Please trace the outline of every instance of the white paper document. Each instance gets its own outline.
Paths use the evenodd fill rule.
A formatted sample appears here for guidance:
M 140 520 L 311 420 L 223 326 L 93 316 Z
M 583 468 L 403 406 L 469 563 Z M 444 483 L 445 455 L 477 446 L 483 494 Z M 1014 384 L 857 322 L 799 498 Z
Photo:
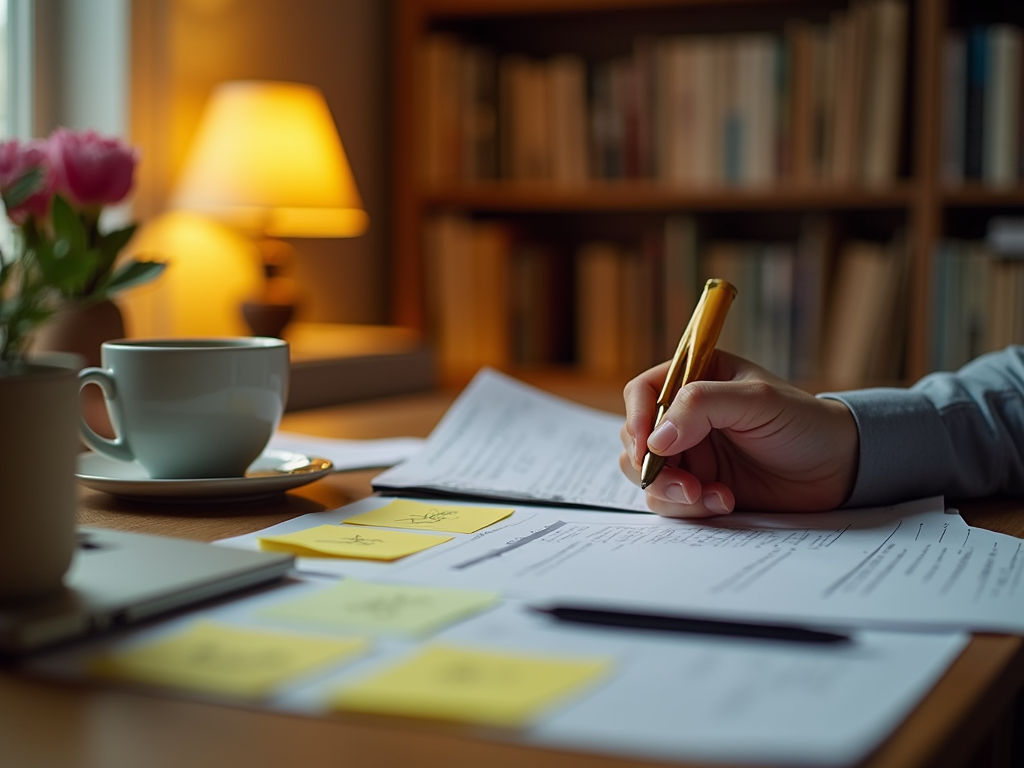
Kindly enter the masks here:
M 326 438 L 286 432 L 277 432 L 272 437 L 267 447 L 271 449 L 289 451 L 331 460 L 335 471 L 340 471 L 389 467 L 401 462 L 416 454 L 426 442 L 421 438 L 406 437 L 366 440 L 351 440 Z
M 735 618 L 797 621 L 813 625 L 956 629 L 1024 633 L 1024 540 L 969 526 L 958 514 L 945 512 L 941 497 L 882 508 L 809 514 L 736 514 L 711 520 L 689 521 L 606 511 L 520 505 L 510 517 L 475 534 L 454 534 L 450 542 L 390 564 L 332 558 L 299 558 L 299 569 L 312 572 L 403 580 L 436 585 L 490 589 L 522 599 L 582 602 L 607 607 L 680 611 Z M 256 548 L 261 535 L 287 533 L 341 520 L 388 503 L 389 499 L 369 498 L 338 510 L 302 516 L 262 531 L 222 542 L 230 545 Z
M 963 649 L 968 637 L 961 633 L 916 634 L 865 631 L 854 633 L 850 644 L 812 645 L 588 627 L 564 623 L 530 612 L 520 600 L 503 600 L 496 606 L 416 641 L 369 633 L 364 655 L 323 668 L 281 687 L 261 703 L 246 702 L 244 706 L 318 717 L 330 714 L 329 700 L 338 689 L 412 655 L 423 642 L 494 653 L 532 654 L 567 659 L 591 658 L 609 661 L 608 671 L 598 683 L 558 703 L 521 729 L 480 731 L 478 736 L 534 745 L 639 758 L 796 766 L 847 766 L 859 763 L 893 731 Z M 63 679 L 87 679 L 89 661 L 102 651 L 134 647 L 181 632 L 198 620 L 241 629 L 287 632 L 330 638 L 340 632 L 272 610 L 333 586 L 309 581 L 287 585 L 115 637 L 34 659 L 30 671 Z M 203 694 L 157 689 L 165 694 L 203 699 Z
M 484 369 L 469 383 L 428 438 L 425 448 L 407 461 L 373 478 L 374 489 L 408 495 L 412 492 L 468 496 L 648 512 L 644 492 L 627 480 L 618 467 L 618 457 L 622 449 L 619 434 L 624 417 L 589 408 L 544 392 L 492 370 Z

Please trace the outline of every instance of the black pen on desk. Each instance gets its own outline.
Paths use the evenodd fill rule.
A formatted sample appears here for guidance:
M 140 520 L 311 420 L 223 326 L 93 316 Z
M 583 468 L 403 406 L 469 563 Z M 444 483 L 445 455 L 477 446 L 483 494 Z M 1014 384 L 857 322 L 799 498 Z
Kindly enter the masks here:
M 844 634 L 787 624 L 739 621 L 674 614 L 665 614 L 603 609 L 579 606 L 561 605 L 545 607 L 530 606 L 530 610 L 547 615 L 560 621 L 609 627 L 654 630 L 690 634 L 699 634 L 820 644 L 831 644 L 849 642 L 850 638 Z
M 736 288 L 726 281 L 719 279 L 709 279 L 676 348 L 657 402 L 658 407 L 653 426 L 654 430 L 660 424 L 678 389 L 688 383 L 704 377 L 730 306 L 737 293 Z M 640 488 L 645 489 L 654 481 L 666 462 L 666 457 L 646 451 L 642 464 Z

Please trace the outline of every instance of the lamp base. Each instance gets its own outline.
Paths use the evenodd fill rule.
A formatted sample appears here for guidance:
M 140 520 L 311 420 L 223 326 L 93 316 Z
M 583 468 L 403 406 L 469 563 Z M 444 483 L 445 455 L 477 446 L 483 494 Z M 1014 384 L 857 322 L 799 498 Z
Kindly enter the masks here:
M 271 303 L 251 300 L 243 302 L 241 309 L 244 318 L 253 336 L 274 337 L 280 338 L 284 329 L 293 317 L 295 310 L 295 304 Z

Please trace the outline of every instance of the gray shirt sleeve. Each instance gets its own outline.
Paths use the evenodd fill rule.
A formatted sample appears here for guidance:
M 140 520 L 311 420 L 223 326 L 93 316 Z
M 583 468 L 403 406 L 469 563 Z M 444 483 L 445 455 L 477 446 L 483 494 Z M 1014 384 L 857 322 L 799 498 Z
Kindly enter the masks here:
M 844 402 L 852 411 L 860 433 L 859 466 L 854 489 L 845 506 L 870 506 L 941 494 L 958 499 L 1024 495 L 1024 347 L 1015 346 L 979 357 L 955 373 L 931 373 L 909 389 L 879 388 L 818 395 Z

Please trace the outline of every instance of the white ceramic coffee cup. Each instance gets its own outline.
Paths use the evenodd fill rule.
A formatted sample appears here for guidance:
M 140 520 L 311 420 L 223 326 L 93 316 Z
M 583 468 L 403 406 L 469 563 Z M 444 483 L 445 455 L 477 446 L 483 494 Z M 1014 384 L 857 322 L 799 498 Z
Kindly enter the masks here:
M 261 453 L 280 422 L 287 396 L 289 376 L 289 350 L 287 342 L 276 338 L 242 337 L 234 338 L 133 340 L 126 339 L 102 343 L 101 353 L 102 368 L 84 368 L 79 374 L 79 389 L 94 383 L 102 389 L 116 437 L 112 440 L 99 435 L 79 416 L 81 438 L 90 448 L 113 459 L 140 464 L 152 478 L 173 479 L 240 477 Z

